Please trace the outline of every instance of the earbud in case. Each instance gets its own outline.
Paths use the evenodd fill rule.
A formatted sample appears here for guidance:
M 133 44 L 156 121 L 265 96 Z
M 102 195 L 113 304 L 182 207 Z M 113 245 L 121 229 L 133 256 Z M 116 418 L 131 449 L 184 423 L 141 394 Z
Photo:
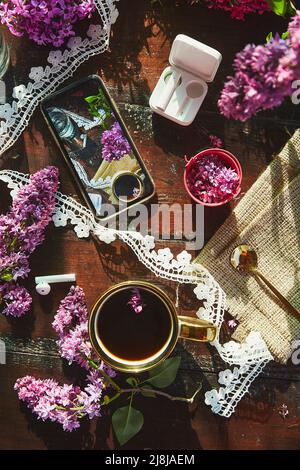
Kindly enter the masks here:
M 153 111 L 179 124 L 187 126 L 192 123 L 208 91 L 208 83 L 213 81 L 222 59 L 220 52 L 194 39 L 180 33 L 173 42 L 169 57 L 170 66 L 164 70 L 150 98 L 149 104 Z

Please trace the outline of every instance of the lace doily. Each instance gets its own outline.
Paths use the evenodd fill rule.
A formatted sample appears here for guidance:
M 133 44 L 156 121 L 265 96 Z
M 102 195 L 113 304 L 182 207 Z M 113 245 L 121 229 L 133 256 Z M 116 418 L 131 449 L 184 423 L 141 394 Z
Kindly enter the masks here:
M 78 36 L 69 38 L 66 49 L 62 50 L 54 50 L 50 52 L 47 59 L 48 65 L 42 66 L 32 67 L 29 74 L 30 81 L 26 84 L 20 84 L 13 89 L 12 103 L 6 103 L 0 106 L 0 155 L 13 145 L 28 124 L 31 116 L 36 108 L 43 99 L 57 88 L 61 83 L 72 75 L 82 62 L 94 55 L 102 53 L 108 48 L 109 42 L 111 25 L 115 22 L 118 16 L 118 12 L 115 5 L 118 0 L 93 0 L 101 18 L 102 24 L 90 25 L 85 39 Z
M 250 385 L 261 372 L 266 364 L 273 358 L 259 332 L 251 332 L 244 343 L 230 341 L 222 345 L 219 340 L 220 328 L 222 324 L 226 305 L 226 298 L 224 292 L 215 280 L 203 266 L 192 262 L 191 255 L 184 250 L 175 258 L 169 248 L 155 250 L 155 238 L 149 235 L 143 236 L 139 232 L 129 231 L 121 231 L 103 226 L 95 220 L 92 212 L 72 198 L 59 192 L 55 195 L 57 201 L 53 221 L 56 227 L 65 226 L 69 223 L 73 225 L 75 232 L 79 238 L 88 237 L 92 232 L 101 241 L 109 244 L 118 238 L 127 244 L 146 267 L 158 276 L 167 279 L 180 283 L 190 283 L 195 285 L 194 293 L 199 300 L 203 301 L 203 305 L 196 313 L 198 317 L 212 322 L 217 328 L 218 332 L 215 341 L 211 344 L 215 346 L 222 359 L 234 368 L 220 372 L 218 382 L 222 386 L 219 390 L 213 389 L 205 393 L 205 403 L 210 406 L 213 412 L 228 417 L 234 412 L 235 407 L 248 390 Z M 0 178 L 11 190 L 11 195 L 13 199 L 21 187 L 29 182 L 30 175 L 23 174 L 12 170 L 1 170 Z

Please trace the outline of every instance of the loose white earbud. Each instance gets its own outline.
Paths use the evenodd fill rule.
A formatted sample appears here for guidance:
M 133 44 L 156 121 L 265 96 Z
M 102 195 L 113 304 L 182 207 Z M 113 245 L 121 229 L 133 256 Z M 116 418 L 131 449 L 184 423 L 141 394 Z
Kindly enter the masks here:
M 50 293 L 51 289 L 50 283 L 74 282 L 76 279 L 76 275 L 73 273 L 70 274 L 57 275 L 47 276 L 41 276 L 35 277 L 36 287 L 36 292 L 41 295 L 47 295 Z
M 41 295 L 48 295 L 50 293 L 51 289 L 50 285 L 46 282 L 41 282 L 36 285 L 36 292 Z

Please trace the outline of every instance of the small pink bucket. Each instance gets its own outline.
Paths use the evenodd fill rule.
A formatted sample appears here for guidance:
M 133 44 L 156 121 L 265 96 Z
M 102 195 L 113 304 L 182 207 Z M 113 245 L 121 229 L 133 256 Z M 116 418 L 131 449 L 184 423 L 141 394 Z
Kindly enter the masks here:
M 184 174 L 184 184 L 187 192 L 194 201 L 205 206 L 214 207 L 223 205 L 227 203 L 234 198 L 240 193 L 241 189 L 242 173 L 242 169 L 240 163 L 236 157 L 232 154 L 226 150 L 218 148 L 213 148 L 211 149 L 207 149 L 200 152 L 191 158 L 190 161 L 185 155 L 186 166 Z M 191 192 L 188 186 L 187 180 L 190 171 L 195 162 L 201 158 L 208 155 L 215 155 L 227 165 L 234 169 L 239 177 L 239 183 L 234 193 L 231 194 L 221 202 L 217 203 L 207 203 L 200 200 L 195 197 Z

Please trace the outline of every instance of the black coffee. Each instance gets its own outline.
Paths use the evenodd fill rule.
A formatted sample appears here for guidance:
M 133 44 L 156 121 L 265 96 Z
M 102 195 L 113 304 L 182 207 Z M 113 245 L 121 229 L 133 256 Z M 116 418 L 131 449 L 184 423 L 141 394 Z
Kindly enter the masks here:
M 149 290 L 143 287 L 137 289 L 130 287 L 125 287 L 111 295 L 102 306 L 97 318 L 96 331 L 97 335 L 109 352 L 121 359 L 131 361 L 144 360 L 151 357 L 161 349 L 167 342 L 172 328 L 171 317 L 168 309 L 161 299 Z
M 130 175 L 126 174 L 128 175 L 120 175 L 116 181 L 115 184 L 114 189 L 115 193 L 118 198 L 122 199 L 126 198 L 129 201 L 136 199 L 140 194 L 141 190 L 140 191 L 140 186 L 139 179 L 134 175 Z

